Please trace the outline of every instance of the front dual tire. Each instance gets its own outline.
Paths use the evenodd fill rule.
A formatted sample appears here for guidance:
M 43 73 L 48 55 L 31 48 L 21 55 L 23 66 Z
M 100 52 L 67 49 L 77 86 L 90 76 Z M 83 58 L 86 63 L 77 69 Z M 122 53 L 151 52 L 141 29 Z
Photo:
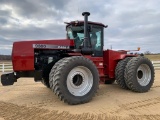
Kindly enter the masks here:
M 99 82 L 99 76 L 98 71 L 96 67 L 92 61 L 88 59 L 81 56 L 75 56 L 73 57 L 63 58 L 55 64 L 51 70 L 50 74 L 50 78 L 49 83 L 50 81 L 50 86 L 53 91 L 60 99 L 61 100 L 69 104 L 80 104 L 85 103 L 90 101 L 95 94 L 98 88 Z

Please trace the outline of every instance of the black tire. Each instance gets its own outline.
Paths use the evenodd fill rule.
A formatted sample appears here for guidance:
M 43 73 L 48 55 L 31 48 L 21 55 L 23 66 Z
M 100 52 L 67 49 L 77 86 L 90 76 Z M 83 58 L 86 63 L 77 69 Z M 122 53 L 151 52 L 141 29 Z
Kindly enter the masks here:
M 126 58 L 118 62 L 118 63 L 115 70 L 115 78 L 117 83 L 120 87 L 124 89 L 128 89 L 128 88 L 125 82 L 124 74 L 125 68 L 127 64 L 132 58 L 133 57 L 126 57 Z
M 41 82 L 48 88 L 50 88 L 49 81 L 49 74 L 52 68 L 55 63 L 55 61 L 50 63 L 45 67 L 43 69 L 42 74 L 42 78 Z
M 112 84 L 116 81 L 114 80 L 107 80 L 106 79 L 105 84 Z
M 50 88 L 49 79 L 49 75 L 52 68 L 59 59 L 56 59 L 43 68 L 42 74 L 42 78 L 41 82 L 48 88 Z
M 49 77 L 49 81 L 50 87 L 54 93 L 55 86 L 56 84 L 56 82 L 53 78 L 54 74 L 56 70 L 59 66 L 60 65 L 61 65 L 64 60 L 68 58 L 64 58 L 62 59 L 61 59 L 55 63 L 50 72 Z
M 154 76 L 155 74 L 153 65 L 149 59 L 142 56 L 138 56 L 140 57 L 134 57 L 128 62 L 126 67 L 125 69 L 125 73 L 124 75 L 126 84 L 130 90 L 137 92 L 143 93 L 141 92 L 146 92 L 150 89 L 153 84 L 154 80 Z
M 60 99 L 60 100 L 73 105 L 85 103 L 90 101 L 95 94 L 98 88 L 99 82 L 99 74 L 97 69 L 94 63 L 90 60 L 81 56 L 76 56 L 72 57 L 69 57 L 62 60 L 61 62 L 57 63 L 58 64 L 55 71 L 54 67 L 51 71 L 50 76 L 50 82 L 52 82 L 52 86 L 51 87 L 54 92 Z M 85 87 L 84 88 L 84 89 L 81 88 Z M 86 73 L 88 72 L 89 74 Z M 86 86 L 87 84 L 87 88 Z

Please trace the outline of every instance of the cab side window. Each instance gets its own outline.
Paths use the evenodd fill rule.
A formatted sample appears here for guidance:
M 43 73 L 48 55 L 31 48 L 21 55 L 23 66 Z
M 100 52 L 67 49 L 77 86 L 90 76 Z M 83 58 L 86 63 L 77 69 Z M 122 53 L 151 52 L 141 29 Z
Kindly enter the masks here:
M 98 27 L 93 27 L 92 32 L 90 34 L 91 42 L 92 48 L 96 51 L 101 51 L 102 49 L 102 41 L 101 43 L 102 39 L 101 41 L 102 37 L 102 31 L 101 33 L 102 29 Z

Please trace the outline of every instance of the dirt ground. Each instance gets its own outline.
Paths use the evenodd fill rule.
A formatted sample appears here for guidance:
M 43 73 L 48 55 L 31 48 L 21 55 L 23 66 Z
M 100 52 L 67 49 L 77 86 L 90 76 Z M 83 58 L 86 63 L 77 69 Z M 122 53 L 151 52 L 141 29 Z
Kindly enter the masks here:
M 55 120 L 104 120 L 142 120 L 160 120 L 160 70 L 157 70 L 155 76 L 155 81 L 153 86 L 149 92 L 145 93 L 136 93 L 129 90 L 123 90 L 115 83 L 111 85 L 100 85 L 100 88 L 97 93 L 93 100 L 88 103 L 84 104 L 71 106 L 62 102 L 55 96 L 51 90 L 47 88 L 39 82 L 35 83 L 33 79 L 23 78 L 17 80 L 19 81 L 12 86 L 2 87 L 4 86 L 0 85 L 0 120 L 17 120 L 15 119 L 24 120 Z

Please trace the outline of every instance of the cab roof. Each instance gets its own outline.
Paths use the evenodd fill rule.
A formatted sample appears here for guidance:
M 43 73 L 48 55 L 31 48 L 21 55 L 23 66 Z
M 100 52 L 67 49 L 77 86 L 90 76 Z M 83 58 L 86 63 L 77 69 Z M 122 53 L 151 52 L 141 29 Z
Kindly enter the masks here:
M 70 25 L 79 26 L 84 24 L 84 21 L 80 21 L 76 20 L 78 21 L 65 22 L 66 25 L 67 23 L 66 27 L 68 27 Z M 98 25 L 99 26 L 106 27 L 108 26 L 101 23 L 97 22 L 88 21 L 88 24 Z

